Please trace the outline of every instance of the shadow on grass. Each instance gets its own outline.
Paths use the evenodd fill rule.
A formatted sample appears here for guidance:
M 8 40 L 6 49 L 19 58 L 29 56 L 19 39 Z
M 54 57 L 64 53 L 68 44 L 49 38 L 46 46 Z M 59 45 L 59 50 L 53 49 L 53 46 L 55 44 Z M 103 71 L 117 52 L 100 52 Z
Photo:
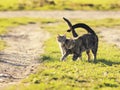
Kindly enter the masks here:
M 43 55 L 41 59 L 44 61 L 51 61 L 53 59 L 49 56 Z
M 114 64 L 115 65 L 120 65 L 120 62 L 114 61 L 103 59 L 99 59 L 95 62 L 98 63 L 100 62 L 106 65 L 111 66 Z
M 113 61 L 111 60 L 104 59 L 100 58 L 102 59 L 97 59 L 95 63 L 95 64 L 100 63 L 102 63 L 109 66 L 116 65 L 120 65 L 120 61 L 116 60 Z M 42 57 L 38 60 L 42 60 L 42 62 L 46 61 L 51 62 L 53 62 L 60 59 L 57 57 L 61 57 L 59 56 L 54 57 L 47 55 L 42 55 Z M 94 62 L 89 62 L 92 63 Z M 86 63 L 87 63 L 87 62 L 86 61 Z
M 114 88 L 119 87 L 117 84 L 108 83 L 105 83 L 101 84 L 96 87 L 99 87 L 95 89 L 101 88 L 108 87 Z
M 47 55 L 41 55 L 43 56 L 39 59 L 41 62 L 45 62 L 45 61 L 49 62 L 53 62 L 57 60 L 58 60 L 58 58 Z

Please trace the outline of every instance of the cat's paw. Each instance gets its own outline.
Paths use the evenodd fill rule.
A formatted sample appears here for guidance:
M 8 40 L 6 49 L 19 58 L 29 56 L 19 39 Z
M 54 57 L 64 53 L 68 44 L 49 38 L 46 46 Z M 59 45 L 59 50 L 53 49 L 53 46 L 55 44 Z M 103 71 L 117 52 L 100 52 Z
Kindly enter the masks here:
M 66 58 L 62 57 L 61 56 L 60 61 L 64 61 L 65 59 Z
M 74 55 L 72 59 L 74 61 L 76 61 L 78 58 L 79 57 Z

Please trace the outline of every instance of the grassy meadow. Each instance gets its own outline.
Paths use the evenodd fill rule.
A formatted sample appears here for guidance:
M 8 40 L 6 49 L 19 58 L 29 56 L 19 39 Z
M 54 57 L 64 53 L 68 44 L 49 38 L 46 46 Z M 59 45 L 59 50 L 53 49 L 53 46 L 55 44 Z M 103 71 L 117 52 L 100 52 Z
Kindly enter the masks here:
M 16 10 L 120 10 L 120 1 L 118 0 L 66 0 L 68 1 L 64 0 L 46 0 L 48 1 L 44 0 L 0 0 L 0 9 L 1 11 Z
M 15 27 L 19 25 L 25 25 L 31 23 L 39 23 L 41 28 L 51 33 L 51 38 L 44 43 L 44 49 L 45 51 L 40 58 L 43 62 L 41 63 L 40 64 L 36 73 L 29 76 L 21 81 L 19 84 L 7 87 L 3 90 L 120 90 L 120 49 L 114 45 L 104 42 L 99 34 L 100 31 L 99 31 L 94 28 L 103 26 L 106 27 L 112 27 L 120 25 L 120 19 L 113 19 L 107 18 L 109 19 L 93 20 L 83 20 L 73 19 L 71 20 L 73 23 L 82 22 L 86 23 L 92 27 L 98 35 L 99 37 L 99 47 L 98 54 L 97 58 L 98 58 L 96 63 L 92 62 L 92 59 L 90 63 L 87 61 L 87 57 L 85 53 L 83 53 L 83 60 L 73 61 L 72 62 L 71 56 L 68 57 L 65 62 L 60 62 L 59 60 L 61 56 L 61 55 L 58 44 L 56 40 L 57 34 L 64 34 L 65 30 L 69 29 L 68 28 L 67 24 L 61 19 L 53 19 L 29 18 L 13 18 L 9 19 L 5 18 L 4 19 L 0 19 L 1 20 L 0 25 L 0 30 L 1 34 L 4 33 L 4 34 L 8 32 L 7 29 L 9 27 Z M 80 29 L 76 31 L 81 35 L 84 33 L 86 33 L 85 30 Z M 67 33 L 67 37 L 71 37 L 71 34 Z

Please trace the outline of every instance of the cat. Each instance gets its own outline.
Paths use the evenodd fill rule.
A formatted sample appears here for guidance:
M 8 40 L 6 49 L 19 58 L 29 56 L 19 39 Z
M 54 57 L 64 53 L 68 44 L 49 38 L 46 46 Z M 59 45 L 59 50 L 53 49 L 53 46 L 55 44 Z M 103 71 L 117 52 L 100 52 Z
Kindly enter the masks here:
M 82 42 L 83 41 L 78 39 L 82 39 L 80 37 L 76 39 L 69 39 L 65 37 L 67 36 L 63 35 L 58 35 L 57 38 L 58 43 L 59 42 L 62 55 L 61 61 L 64 61 L 67 56 L 71 54 L 73 54 L 73 59 L 72 57 L 73 61 L 77 60 L 78 57 L 81 57 L 81 50 L 82 52 L 81 48 L 78 47 L 83 47 L 82 50 L 84 47 L 85 46 L 81 46 Z
M 88 61 L 90 61 L 90 50 L 91 50 L 94 56 L 94 61 L 96 61 L 97 52 L 98 48 L 98 37 L 94 31 L 87 25 L 83 23 L 78 23 L 74 25 L 72 25 L 70 21 L 67 19 L 63 17 L 63 18 L 67 23 L 70 28 L 70 29 L 67 30 L 67 32 L 71 32 L 72 31 L 73 38 L 74 37 L 79 37 L 78 39 L 78 42 L 82 42 L 82 43 L 79 48 L 80 50 L 81 48 L 81 51 L 80 56 L 82 52 L 85 51 L 86 51 L 86 52 L 88 56 Z M 78 35 L 75 31 L 76 28 L 80 28 L 80 27 L 85 29 L 88 33 L 89 34 L 85 34 L 82 36 L 80 36 L 80 37 Z

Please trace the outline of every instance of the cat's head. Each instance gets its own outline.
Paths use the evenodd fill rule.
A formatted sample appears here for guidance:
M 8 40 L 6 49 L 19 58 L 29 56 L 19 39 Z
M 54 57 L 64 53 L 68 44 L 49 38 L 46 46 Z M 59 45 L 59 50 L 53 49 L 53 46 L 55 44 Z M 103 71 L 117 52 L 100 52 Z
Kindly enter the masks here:
M 66 39 L 66 35 L 59 35 L 58 33 L 57 40 L 57 41 L 61 43 L 65 43 Z

